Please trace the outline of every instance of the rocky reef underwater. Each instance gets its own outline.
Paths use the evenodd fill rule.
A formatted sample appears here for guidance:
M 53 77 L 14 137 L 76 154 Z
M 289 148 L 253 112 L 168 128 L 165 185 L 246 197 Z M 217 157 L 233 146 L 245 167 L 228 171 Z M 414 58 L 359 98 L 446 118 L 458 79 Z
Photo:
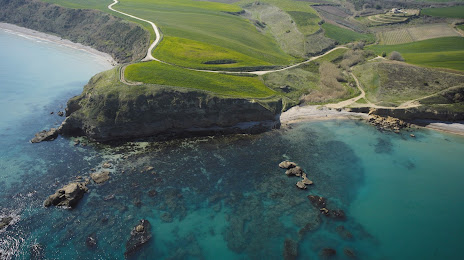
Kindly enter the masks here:
M 35 159 L 41 161 L 31 170 L 29 163 L 17 165 L 30 173 L 10 183 L 1 182 L 2 217 L 15 209 L 20 220 L 1 231 L 3 236 L 1 248 L 2 257 L 8 254 L 8 248 L 14 249 L 14 259 L 32 258 L 37 259 L 92 259 L 96 258 L 115 259 L 131 258 L 136 259 L 218 259 L 298 259 L 317 258 L 345 259 L 350 258 L 367 259 L 376 245 L 376 240 L 350 214 L 349 207 L 363 181 L 363 169 L 359 159 L 343 142 L 332 140 L 320 128 L 298 127 L 294 129 L 282 129 L 255 136 L 242 135 L 185 139 L 162 142 L 132 142 L 121 144 L 104 144 L 90 143 L 82 138 L 76 140 L 59 138 L 55 142 L 39 144 L 36 148 Z M 296 186 L 300 179 L 280 168 L 300 171 L 308 181 L 306 189 L 300 189 Z M 21 238 L 15 247 L 5 243 L 17 233 Z M 279 167 L 280 162 L 290 160 L 299 165 L 288 165 Z

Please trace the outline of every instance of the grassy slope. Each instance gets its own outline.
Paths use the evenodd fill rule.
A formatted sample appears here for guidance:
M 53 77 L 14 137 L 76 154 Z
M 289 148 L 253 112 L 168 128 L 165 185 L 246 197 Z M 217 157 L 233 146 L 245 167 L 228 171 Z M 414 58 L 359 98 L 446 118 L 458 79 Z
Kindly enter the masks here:
M 325 23 L 321 26 L 325 31 L 325 36 L 326 36 L 335 40 L 339 43 L 341 44 L 345 44 L 351 42 L 359 41 L 363 40 L 369 43 L 371 43 L 375 42 L 375 35 L 371 34 L 364 34 L 356 32 L 346 29 L 330 24 Z
M 331 53 L 312 62 L 287 70 L 267 74 L 262 77 L 266 85 L 290 99 L 290 103 L 297 104 L 302 96 L 314 91 L 328 91 L 326 90 L 321 90 L 319 82 L 321 77 L 319 71 L 319 66 L 323 61 L 332 62 L 339 61 L 347 51 L 346 49 L 340 49 Z M 330 100 L 332 101 L 340 99 L 342 97 L 327 95 L 326 102 Z M 280 88 L 283 86 L 290 86 L 290 90 L 287 94 Z
M 404 44 L 396 45 L 377 45 L 366 47 L 372 50 L 379 54 L 383 52 L 389 53 L 393 51 L 397 51 L 400 52 L 407 62 L 413 64 L 430 67 L 439 67 L 464 71 L 464 37 L 447 37 L 445 38 L 439 38 Z
M 153 61 L 154 62 L 139 63 L 128 66 L 125 71 L 125 76 L 128 80 L 147 83 L 170 86 L 174 86 L 204 90 L 223 95 L 250 98 L 262 98 L 274 95 L 274 91 L 266 87 L 262 81 L 258 77 L 240 76 L 229 75 L 214 73 L 192 71 L 174 66 L 167 65 L 159 62 Z
M 464 18 L 464 6 L 454 6 L 454 7 L 434 8 L 430 8 L 421 10 L 421 14 L 424 15 L 453 18 Z
M 305 35 L 313 34 L 318 31 L 321 27 L 317 24 L 321 20 L 318 15 L 316 11 L 311 7 L 309 3 L 304 1 L 284 0 L 262 0 L 259 2 L 264 2 L 278 7 L 286 12 L 290 14 L 297 24 L 299 31 Z M 256 2 L 255 0 L 241 0 L 235 4 L 241 5 Z
M 217 46 L 257 59 L 264 63 L 279 64 L 286 64 L 291 63 L 294 59 L 283 52 L 275 41 L 271 36 L 260 33 L 256 29 L 250 22 L 240 17 L 225 13 L 226 12 L 234 12 L 242 10 L 237 6 L 218 3 L 192 1 L 190 0 L 174 0 L 170 1 L 160 0 L 155 1 L 141 0 L 135 0 L 131 1 L 122 1 L 117 9 L 138 16 L 145 19 L 155 21 L 162 31 L 165 36 L 172 36 L 201 42 L 205 44 L 205 48 L 213 48 Z M 166 52 L 171 52 L 170 48 L 176 48 L 179 46 L 165 45 L 157 51 L 164 52 L 163 48 L 167 48 Z M 196 58 L 195 57 L 185 57 L 191 61 Z M 201 67 L 203 66 L 200 61 L 196 66 Z M 188 64 L 177 64 L 185 67 Z M 175 63 L 170 60 L 165 61 Z
M 360 81 L 366 93 L 366 98 L 370 101 L 377 104 L 390 106 L 393 105 L 399 105 L 403 102 L 433 94 L 445 89 L 459 85 L 464 81 L 464 76 L 445 72 L 438 71 L 427 68 L 388 62 L 371 62 L 356 67 L 353 71 Z

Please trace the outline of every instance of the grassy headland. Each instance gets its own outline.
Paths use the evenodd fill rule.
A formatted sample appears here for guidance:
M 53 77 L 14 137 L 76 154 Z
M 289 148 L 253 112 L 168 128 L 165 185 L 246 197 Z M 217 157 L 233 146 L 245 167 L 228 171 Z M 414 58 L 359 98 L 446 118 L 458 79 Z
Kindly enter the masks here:
M 139 63 L 128 66 L 125 71 L 125 77 L 131 81 L 168 86 L 176 86 L 180 87 L 204 90 L 221 95 L 233 96 L 247 98 L 262 98 L 274 95 L 274 91 L 266 87 L 262 81 L 258 77 L 250 76 L 227 75 L 219 73 L 200 72 L 185 69 L 153 61 L 154 62 Z

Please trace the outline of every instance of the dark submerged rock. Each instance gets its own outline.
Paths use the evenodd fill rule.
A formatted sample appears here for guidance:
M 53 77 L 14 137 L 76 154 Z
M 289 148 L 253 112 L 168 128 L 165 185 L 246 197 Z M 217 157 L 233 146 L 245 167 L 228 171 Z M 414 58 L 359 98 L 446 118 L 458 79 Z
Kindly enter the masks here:
M 336 250 L 331 248 L 324 248 L 320 251 L 319 255 L 323 258 L 328 258 L 332 257 L 336 255 Z
M 146 220 L 142 219 L 132 230 L 130 236 L 130 237 L 126 244 L 126 250 L 124 254 L 126 257 L 131 254 L 137 251 L 138 250 L 151 239 L 152 235 L 151 234 L 151 226 L 148 220 Z
M 56 191 L 55 194 L 50 195 L 44 202 L 44 207 L 55 206 L 61 206 L 69 208 L 72 208 L 77 205 L 78 201 L 83 198 L 84 194 L 88 191 L 88 189 L 85 184 L 77 182 L 73 182 L 75 183 L 70 183 L 66 185 L 62 188 Z
M 346 220 L 346 215 L 344 211 L 340 209 L 335 209 L 337 210 L 330 210 L 330 216 L 333 218 L 337 220 Z
M 313 195 L 308 195 L 308 198 L 313 206 L 320 209 L 326 207 L 326 199 L 322 197 Z
M 29 141 L 32 143 L 39 143 L 45 141 L 52 141 L 58 137 L 58 129 L 54 128 L 49 129 L 51 130 L 44 130 L 38 133 L 36 133 L 34 138 Z
M 284 249 L 283 254 L 284 260 L 293 260 L 297 258 L 298 254 L 298 243 L 293 240 L 287 238 L 284 242 Z
M 354 253 L 353 249 L 349 248 L 345 248 L 344 250 L 344 254 L 350 258 L 357 258 L 355 252 Z
M 44 253 L 44 249 L 42 245 L 37 243 L 35 244 L 33 244 L 30 248 L 30 260 L 41 260 L 45 259 Z

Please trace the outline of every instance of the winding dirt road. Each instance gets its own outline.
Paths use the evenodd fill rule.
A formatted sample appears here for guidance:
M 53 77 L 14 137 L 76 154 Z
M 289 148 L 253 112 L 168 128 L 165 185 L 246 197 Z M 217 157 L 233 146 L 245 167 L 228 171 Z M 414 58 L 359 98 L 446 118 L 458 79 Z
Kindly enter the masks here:
M 140 61 L 156 61 L 164 63 L 169 65 L 176 66 L 176 65 L 165 62 L 153 57 L 152 53 L 161 40 L 161 35 L 157 26 L 152 22 L 148 20 L 116 10 L 112 7 L 120 2 L 117 0 L 113 0 L 114 2 L 108 6 L 108 9 L 115 12 L 150 24 L 155 32 L 156 38 L 154 42 L 150 46 L 148 50 L 145 58 Z M 340 46 L 330 50 L 325 53 L 318 56 L 313 57 L 307 60 L 300 63 L 296 64 L 280 69 L 264 71 L 237 72 L 231 71 L 225 71 L 205 70 L 189 68 L 184 68 L 191 70 L 205 72 L 217 73 L 238 74 L 247 74 L 262 75 L 274 72 L 284 71 L 301 65 L 307 63 L 324 56 L 338 49 L 346 49 L 348 47 Z
M 140 61 L 158 61 L 175 67 L 176 65 L 165 62 L 153 57 L 152 53 L 153 51 L 161 41 L 161 35 L 157 26 L 153 22 L 114 9 L 113 6 L 120 2 L 118 0 L 114 0 L 112 4 L 108 5 L 108 9 L 112 11 L 147 23 L 151 25 L 155 33 L 156 37 L 155 41 L 150 45 L 145 58 Z M 187 68 L 184 69 L 204 72 L 234 74 L 243 74 L 264 75 L 270 73 L 288 70 L 313 61 L 339 49 L 349 49 L 344 46 L 339 46 L 328 51 L 323 54 L 311 58 L 305 61 L 283 68 L 274 70 L 241 72 L 227 71 L 203 70 L 199 69 Z M 349 74 L 355 79 L 357 87 L 361 92 L 359 96 L 337 103 L 324 105 L 329 108 L 341 108 L 349 106 L 355 103 L 360 99 L 365 97 L 365 93 L 358 80 L 353 73 Z M 378 106 L 370 102 L 366 99 L 367 102 L 366 107 L 381 108 L 402 109 L 420 106 L 417 101 L 425 97 L 424 97 L 408 101 L 397 107 L 388 107 Z M 125 65 L 120 70 L 120 81 L 125 84 L 130 85 L 140 85 L 140 82 L 129 82 L 125 80 L 124 75 Z M 374 59 L 380 58 L 378 57 Z
M 160 61 L 152 56 L 152 52 L 157 45 L 158 45 L 161 40 L 161 35 L 157 26 L 152 22 L 135 16 L 116 10 L 112 7 L 118 3 L 118 0 L 114 0 L 113 4 L 108 5 L 108 9 L 115 12 L 138 20 L 143 21 L 150 24 L 152 27 L 155 33 L 156 37 L 155 41 L 151 44 L 147 52 L 147 53 L 146 57 L 141 61 L 149 61 L 153 60 Z

